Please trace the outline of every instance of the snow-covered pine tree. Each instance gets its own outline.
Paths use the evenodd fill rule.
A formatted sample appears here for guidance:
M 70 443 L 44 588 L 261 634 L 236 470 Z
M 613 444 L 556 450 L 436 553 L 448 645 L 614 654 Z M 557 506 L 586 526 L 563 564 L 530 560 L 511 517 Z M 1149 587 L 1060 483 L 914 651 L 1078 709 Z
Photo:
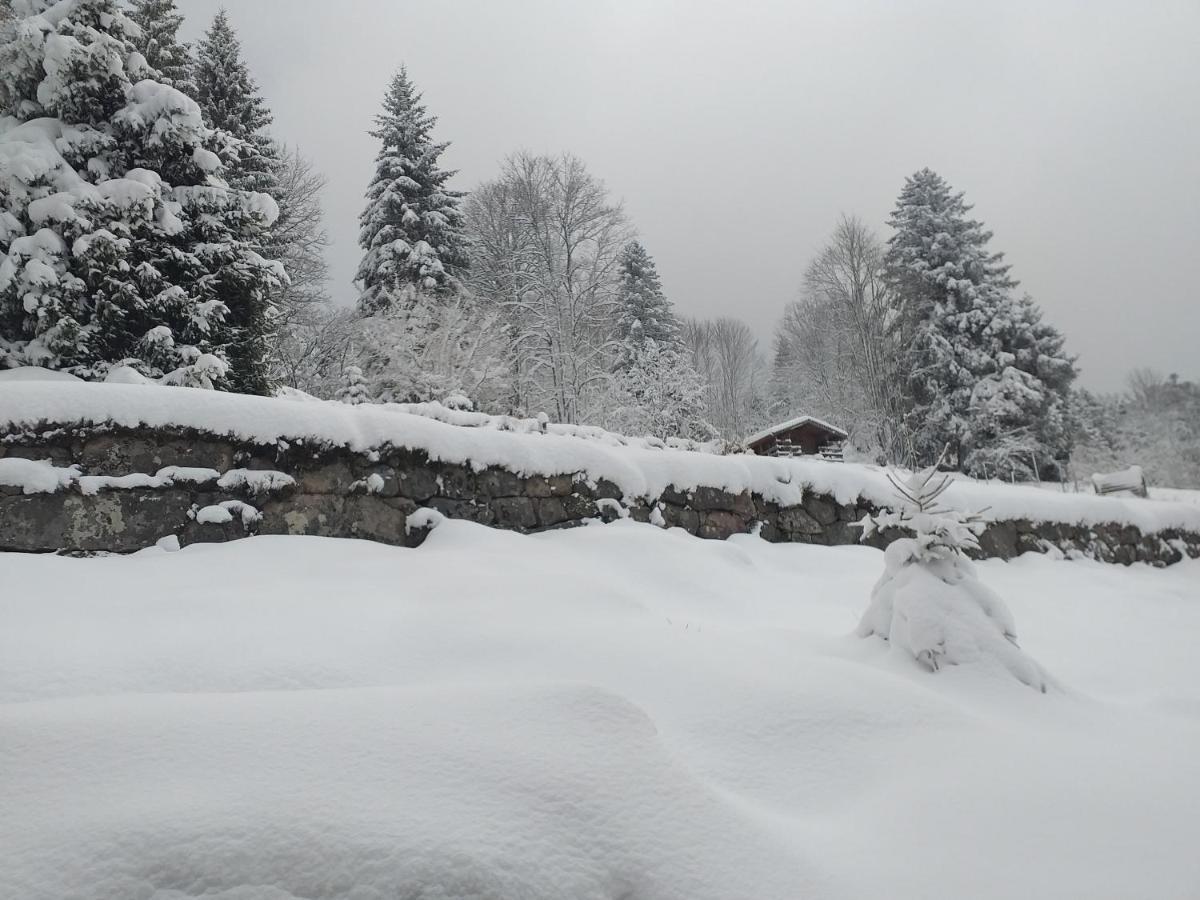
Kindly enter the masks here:
M 682 348 L 681 326 L 670 302 L 665 296 L 654 261 L 640 242 L 634 240 L 627 244 L 622 253 L 619 270 L 619 306 L 617 326 L 617 339 L 620 345 L 617 369 L 630 367 L 646 341 L 654 341 L 660 348 L 678 351 Z
M 631 435 L 651 435 L 662 439 L 679 438 L 703 441 L 717 437 L 717 431 L 706 421 L 707 401 L 707 386 L 691 361 L 687 351 L 640 336 L 641 323 L 635 321 L 631 331 L 633 338 L 627 364 L 614 373 L 612 397 L 608 405 L 606 427 Z
M 357 405 L 371 402 L 371 397 L 361 369 L 357 366 L 352 365 L 347 367 L 344 372 L 344 384 L 337 392 L 337 399 L 346 404 Z
M 266 390 L 262 358 L 230 351 L 254 346 L 264 320 L 268 293 L 285 275 L 257 252 L 259 239 L 278 213 L 270 196 L 227 188 L 217 150 L 226 140 L 206 127 L 195 101 L 158 81 L 133 42 L 139 32 L 116 0 L 18 0 L 16 15 L 0 32 L 0 366 L 43 365 L 95 380 L 119 363 L 174 383 L 189 383 L 252 391 Z
M 225 164 L 227 181 L 236 188 L 270 194 L 281 209 L 278 219 L 262 238 L 260 251 L 268 258 L 286 261 L 299 270 L 303 283 L 305 273 L 324 267 L 323 259 L 303 258 L 324 252 L 319 238 L 313 246 L 304 246 L 320 235 L 321 227 L 317 219 L 298 220 L 296 215 L 307 211 L 296 207 L 312 206 L 309 197 L 295 195 L 285 187 L 294 174 L 295 158 L 274 142 L 267 130 L 273 117 L 243 56 L 241 43 L 225 9 L 219 11 L 197 46 L 197 57 L 193 70 L 197 100 L 207 123 L 230 139 L 220 153 Z M 272 355 L 281 331 L 294 316 L 295 301 L 303 302 L 302 284 L 292 285 L 290 280 L 279 287 L 270 298 L 273 311 L 261 346 L 247 349 L 255 355 Z
M 231 186 L 275 195 L 279 153 L 266 131 L 273 118 L 242 56 L 241 44 L 223 8 L 217 13 L 210 27 L 198 44 L 193 76 L 196 90 L 195 97 L 209 125 L 235 139 L 223 156 L 227 169 L 226 176 Z
M 892 651 L 907 654 L 933 673 L 946 666 L 973 664 L 999 670 L 1044 693 L 1052 682 L 1040 666 L 1017 647 L 1015 622 L 1004 601 L 981 581 L 966 552 L 979 549 L 978 536 L 985 526 L 980 516 L 943 506 L 939 500 L 951 484 L 948 476 L 937 474 L 937 463 L 904 479 L 888 474 L 899 499 L 898 508 L 866 517 L 859 523 L 865 540 L 881 531 L 902 530 L 914 535 L 893 540 L 885 550 L 885 572 L 872 590 L 871 601 L 856 630 L 861 638 L 878 637 L 888 642 Z
M 1067 408 L 1070 386 L 1076 374 L 1074 360 L 1063 352 L 1063 335 L 1045 322 L 1032 299 L 1012 295 L 1016 286 L 1002 255 L 987 248 L 992 233 L 967 215 L 972 208 L 937 174 L 925 168 L 908 179 L 889 221 L 895 229 L 884 260 L 885 274 L 899 311 L 894 323 L 896 345 L 901 348 L 897 376 L 905 385 L 903 405 L 916 463 L 928 464 L 948 445 L 952 465 L 971 474 L 1021 478 L 1058 478 L 1070 447 Z
M 967 217 L 971 207 L 937 174 L 925 168 L 907 179 L 889 221 L 896 233 L 889 239 L 884 261 L 885 275 L 895 294 L 899 314 L 895 324 L 902 353 L 900 363 L 907 390 L 907 424 L 918 463 L 927 465 L 948 445 L 951 464 L 960 467 L 970 440 L 972 395 L 979 376 L 995 366 L 985 346 L 984 331 L 1007 291 L 1014 286 L 1002 256 L 987 249 L 991 235 L 981 223 Z
M 1069 402 L 1076 371 L 1073 358 L 1064 353 L 1064 336 L 1041 318 L 1042 314 L 1030 297 L 1003 295 L 984 331 L 985 348 L 994 365 L 980 376 L 973 390 L 971 408 L 975 417 L 962 470 L 974 476 L 1022 480 L 1056 480 L 1064 477 L 1071 446 Z
M 367 204 L 360 218 L 359 242 L 365 253 L 355 276 L 360 288 L 359 308 L 366 314 L 413 307 L 422 298 L 445 297 L 455 292 L 468 263 L 460 201 L 463 193 L 451 190 L 445 185 L 455 172 L 439 168 L 438 159 L 449 144 L 433 142 L 431 134 L 437 119 L 429 114 L 403 66 L 392 79 L 371 135 L 381 142 L 375 173 L 367 192 Z
M 141 28 L 141 35 L 136 41 L 136 45 L 150 66 L 158 72 L 158 81 L 191 96 L 195 93 L 191 78 L 192 62 L 189 46 L 178 41 L 178 32 L 184 17 L 177 11 L 175 0 L 131 0 L 128 16 Z

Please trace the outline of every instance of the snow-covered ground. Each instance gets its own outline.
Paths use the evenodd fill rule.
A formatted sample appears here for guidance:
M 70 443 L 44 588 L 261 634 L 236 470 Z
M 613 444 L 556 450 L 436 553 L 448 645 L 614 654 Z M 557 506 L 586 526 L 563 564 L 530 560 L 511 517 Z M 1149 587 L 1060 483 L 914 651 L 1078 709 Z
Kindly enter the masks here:
M 1044 695 L 991 671 L 958 666 L 931 675 L 881 642 L 850 637 L 882 567 L 882 553 L 866 548 L 771 545 L 746 535 L 715 543 L 628 522 L 528 537 L 445 521 L 417 551 L 321 538 L 273 537 L 92 559 L 0 554 L 0 898 L 256 899 L 671 898 L 1194 898 L 1200 895 L 1197 813 L 1200 799 L 1200 560 L 1157 569 L 1032 557 L 980 565 L 981 578 L 1011 605 L 1023 647 L 1061 686 Z
M 1200 490 L 1193 489 L 1149 487 L 1149 493 L 1150 499 L 1181 503 L 1188 503 L 1200 505 Z

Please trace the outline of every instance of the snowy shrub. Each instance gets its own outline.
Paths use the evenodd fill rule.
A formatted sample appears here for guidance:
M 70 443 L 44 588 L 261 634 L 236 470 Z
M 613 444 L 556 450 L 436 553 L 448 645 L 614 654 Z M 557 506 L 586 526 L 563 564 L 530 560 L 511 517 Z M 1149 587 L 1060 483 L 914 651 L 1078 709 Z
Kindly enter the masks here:
M 907 654 L 934 673 L 946 665 L 978 664 L 1003 671 L 1025 684 L 1045 692 L 1049 681 L 1041 667 L 1019 649 L 1012 615 L 1000 597 L 981 581 L 965 551 L 978 549 L 978 536 L 984 524 L 979 515 L 941 507 L 937 501 L 951 482 L 932 467 L 902 482 L 889 474 L 900 500 L 900 508 L 865 517 L 860 523 L 865 539 L 884 529 L 904 529 L 914 536 L 895 540 L 885 550 L 885 571 L 873 590 L 870 604 L 855 632 L 861 637 L 878 636 L 889 643 L 893 651 Z

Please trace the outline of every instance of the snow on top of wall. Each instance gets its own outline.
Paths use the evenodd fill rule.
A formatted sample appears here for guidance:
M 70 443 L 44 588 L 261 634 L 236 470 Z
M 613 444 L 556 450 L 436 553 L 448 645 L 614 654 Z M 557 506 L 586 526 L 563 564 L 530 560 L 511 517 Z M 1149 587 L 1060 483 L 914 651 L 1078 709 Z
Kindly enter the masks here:
M 884 470 L 876 467 L 809 459 L 760 457 L 747 454 L 729 456 L 654 447 L 648 442 L 615 445 L 578 434 L 561 434 L 551 425 L 545 433 L 506 431 L 496 427 L 465 427 L 415 413 L 416 407 L 315 402 L 241 395 L 179 387 L 148 390 L 141 385 L 18 381 L 0 387 L 0 433 L 45 425 L 114 425 L 128 428 L 183 427 L 262 444 L 303 441 L 364 452 L 387 446 L 424 451 L 431 459 L 483 468 L 496 465 L 524 475 L 585 474 L 590 480 L 609 479 L 628 497 L 656 497 L 670 485 L 686 491 L 703 486 L 738 492 L 750 490 L 784 506 L 799 503 L 806 490 L 827 494 L 846 504 L 860 497 L 878 505 L 892 505 L 895 495 Z M 1173 527 L 1200 530 L 1200 509 L 1191 504 L 1076 494 L 1057 494 L 1037 488 L 957 479 L 943 498 L 957 508 L 984 510 L 986 519 L 1021 519 L 1092 524 L 1117 522 L 1135 525 L 1145 533 Z

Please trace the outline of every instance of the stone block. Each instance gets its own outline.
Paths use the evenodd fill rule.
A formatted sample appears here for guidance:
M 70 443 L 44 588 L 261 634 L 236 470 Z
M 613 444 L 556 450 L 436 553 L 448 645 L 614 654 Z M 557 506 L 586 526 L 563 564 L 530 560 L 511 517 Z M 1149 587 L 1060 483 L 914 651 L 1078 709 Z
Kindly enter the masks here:
M 538 497 L 533 499 L 535 515 L 538 527 L 553 527 L 569 520 L 562 499 L 554 497 Z
M 345 461 L 334 461 L 301 471 L 297 478 L 300 492 L 304 494 L 330 494 L 343 495 L 349 492 L 351 486 L 358 478 Z
M 438 493 L 437 477 L 430 469 L 423 467 L 408 468 L 396 470 L 396 476 L 398 483 L 398 493 L 422 503 Z
M 522 531 L 535 527 L 538 523 L 538 518 L 534 510 L 533 500 L 527 497 L 503 497 L 491 500 L 490 505 L 494 515 L 494 521 L 497 527 L 506 528 Z
M 475 473 L 465 466 L 454 464 L 445 464 L 439 471 L 440 485 L 438 496 L 454 499 L 471 499 L 478 495 Z
M 394 545 L 402 545 L 407 541 L 406 517 L 417 510 L 416 502 L 403 498 L 383 498 L 371 495 L 349 497 L 344 504 L 341 521 L 335 521 L 335 527 L 346 536 L 377 541 Z
M 1018 530 L 1016 524 L 1010 521 L 990 522 L 979 536 L 980 549 L 983 556 L 1008 560 L 1014 558 L 1018 553 Z
M 481 498 L 513 498 L 523 493 L 523 486 L 522 479 L 514 473 L 504 469 L 492 467 L 480 472 L 476 477 L 477 490 L 482 494 Z
M 822 525 L 830 525 L 838 520 L 838 505 L 830 499 L 815 495 L 806 495 L 803 500 L 802 505 L 812 518 Z
M 697 534 L 702 538 L 715 539 L 725 539 L 734 534 L 743 533 L 749 530 L 747 520 L 732 512 L 721 510 L 706 511 L 701 517 Z
M 820 533 L 822 529 L 821 524 L 801 506 L 791 506 L 781 510 L 778 517 L 778 527 L 785 533 L 791 536 L 802 535 L 811 535 Z

